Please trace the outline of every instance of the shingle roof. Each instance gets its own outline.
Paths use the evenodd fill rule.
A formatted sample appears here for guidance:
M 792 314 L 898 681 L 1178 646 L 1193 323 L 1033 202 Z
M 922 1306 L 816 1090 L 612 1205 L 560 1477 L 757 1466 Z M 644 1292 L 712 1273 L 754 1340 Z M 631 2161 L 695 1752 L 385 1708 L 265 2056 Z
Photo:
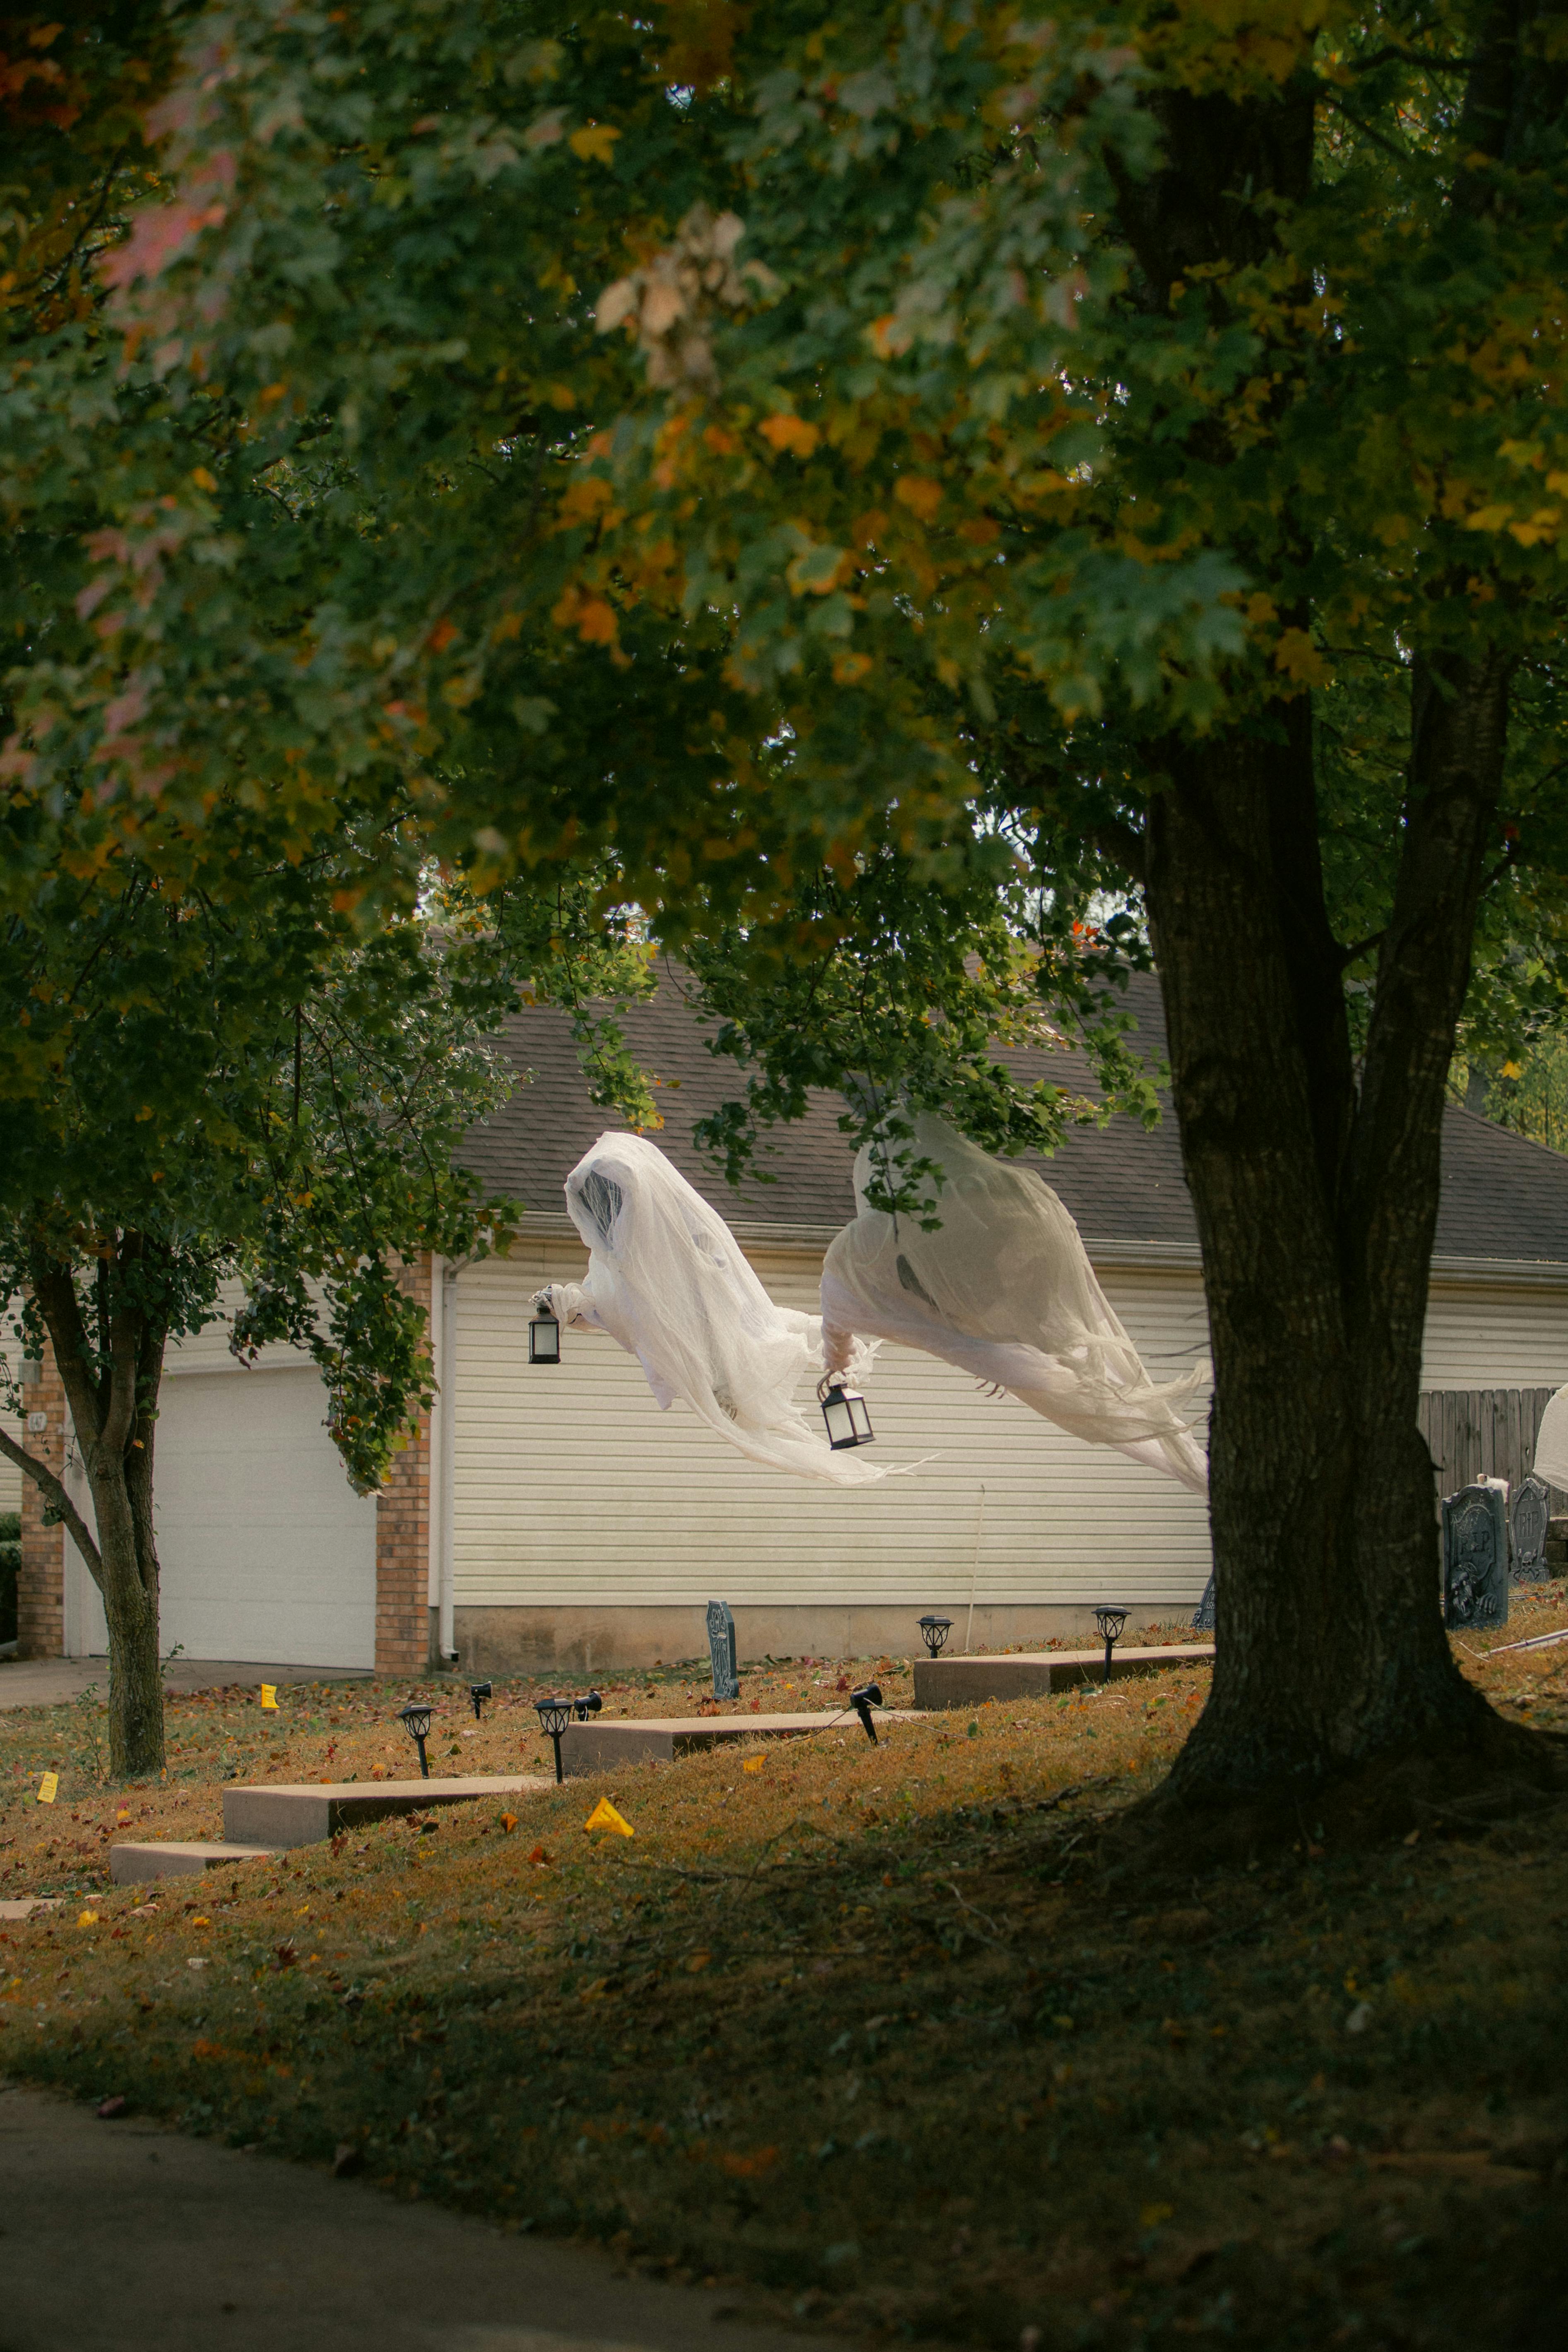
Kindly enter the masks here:
M 773 1130 L 759 1165 L 776 1181 L 731 1191 L 700 1152 L 691 1136 L 695 1122 L 743 1086 L 744 1071 L 706 1049 L 713 1025 L 698 1023 L 686 1000 L 679 973 L 667 970 L 653 998 L 624 1017 L 628 1045 L 661 1080 L 659 1147 L 721 1213 L 742 1229 L 836 1229 L 854 1214 L 850 1150 L 837 1126 L 837 1098 L 816 1095 L 804 1120 Z M 521 1080 L 505 1107 L 470 1132 L 460 1156 L 493 1190 L 519 1196 L 531 1214 L 562 1215 L 564 1176 L 602 1131 L 624 1122 L 592 1104 L 564 1014 L 533 1008 L 510 1018 L 496 1041 Z M 1568 1264 L 1568 1159 L 1462 1111 L 1450 1108 L 1445 1121 L 1442 1192 L 1436 1246 L 1436 1258 Z M 1035 1162 L 1061 1197 L 1088 1241 L 1196 1253 L 1197 1234 L 1174 1122 L 1168 1110 L 1152 1131 L 1117 1117 L 1106 1128 L 1071 1127 L 1056 1156 Z M 1137 974 L 1125 1000 L 1137 1023 L 1135 1042 L 1152 1061 L 1163 1061 L 1166 1039 L 1156 980 Z M 1019 1072 L 1093 1095 L 1082 1055 L 1064 1051 L 1008 1054 Z

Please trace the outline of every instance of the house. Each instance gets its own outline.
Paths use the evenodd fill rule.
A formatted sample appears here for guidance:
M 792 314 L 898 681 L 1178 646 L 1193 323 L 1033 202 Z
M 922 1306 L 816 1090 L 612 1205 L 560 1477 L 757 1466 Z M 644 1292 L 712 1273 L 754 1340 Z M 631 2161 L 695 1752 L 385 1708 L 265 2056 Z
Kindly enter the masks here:
M 157 1485 L 164 1641 L 192 1656 L 417 1672 L 435 1651 L 480 1673 L 603 1669 L 700 1654 L 706 1601 L 731 1602 L 744 1654 L 909 1653 L 921 1612 L 940 1607 L 978 1647 L 1087 1632 L 1097 1601 L 1129 1603 L 1138 1623 L 1176 1619 L 1196 1605 L 1210 1568 L 1204 1500 L 1113 1452 L 1086 1446 L 924 1354 L 886 1347 L 868 1389 L 881 1460 L 921 1466 L 871 1488 L 842 1490 L 757 1468 L 681 1407 L 661 1414 L 636 1362 L 605 1336 L 565 1330 L 559 1368 L 530 1368 L 525 1333 L 533 1293 L 544 1280 L 581 1278 L 586 1255 L 563 1210 L 563 1178 L 609 1120 L 591 1105 L 563 1015 L 534 1009 L 511 1019 L 499 1040 L 520 1081 L 506 1107 L 468 1137 L 464 1156 L 489 1184 L 527 1204 L 510 1257 L 411 1269 L 408 1280 L 431 1310 L 439 1405 L 377 1498 L 353 1494 L 324 1431 L 319 1376 L 284 1347 L 243 1370 L 217 1326 L 170 1353 L 158 1433 Z M 1425 1421 L 1455 1454 L 1437 1467 L 1445 1489 L 1484 1468 L 1521 1475 L 1546 1397 L 1568 1378 L 1568 1160 L 1456 1108 L 1446 1118 L 1442 1199 L 1426 1335 Z M 721 1212 L 776 1298 L 811 1307 L 826 1244 L 853 1212 L 850 1153 L 828 1098 L 773 1138 L 765 1182 L 731 1195 L 694 1148 L 694 1121 L 736 1087 L 735 1065 L 714 1059 L 672 973 L 626 1023 L 635 1051 L 663 1080 L 661 1148 Z M 1198 1248 L 1173 1121 L 1149 1131 L 1121 1119 L 1073 1130 L 1042 1171 L 1073 1213 L 1105 1289 L 1156 1376 L 1188 1370 L 1207 1353 Z M 96 1654 L 106 1642 L 98 1596 L 79 1560 L 27 1500 L 20 1614 L 23 1654 Z M 70 1452 L 58 1381 L 45 1364 L 31 1391 L 57 1459 Z M 1164 1052 L 1156 983 L 1139 978 L 1129 997 L 1147 1051 Z M 1091 1092 L 1079 1055 L 1022 1057 L 1078 1091 Z

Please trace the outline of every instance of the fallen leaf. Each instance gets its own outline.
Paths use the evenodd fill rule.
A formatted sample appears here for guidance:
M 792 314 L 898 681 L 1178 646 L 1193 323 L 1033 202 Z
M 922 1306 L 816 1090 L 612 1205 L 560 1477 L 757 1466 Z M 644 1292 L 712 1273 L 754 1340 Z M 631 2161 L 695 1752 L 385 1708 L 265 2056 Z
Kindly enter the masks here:
M 763 1770 L 765 1759 L 763 1756 L 759 1755 L 743 1760 L 742 1769 L 746 1774 L 758 1774 Z
M 363 2151 L 355 2142 L 347 2141 L 337 2144 L 331 2176 L 336 2179 L 351 2177 L 363 2170 Z
M 517 1825 L 517 1816 L 510 1812 L 504 1812 L 499 1819 L 504 1833 L 510 1834 Z
M 530 1864 L 536 1865 L 551 1865 L 553 1859 L 542 1844 L 536 1844 L 529 1857 Z
M 126 2097 L 116 2095 L 105 2098 L 97 2108 L 96 2113 L 99 2119 L 113 2119 L 124 2114 L 127 2106 Z

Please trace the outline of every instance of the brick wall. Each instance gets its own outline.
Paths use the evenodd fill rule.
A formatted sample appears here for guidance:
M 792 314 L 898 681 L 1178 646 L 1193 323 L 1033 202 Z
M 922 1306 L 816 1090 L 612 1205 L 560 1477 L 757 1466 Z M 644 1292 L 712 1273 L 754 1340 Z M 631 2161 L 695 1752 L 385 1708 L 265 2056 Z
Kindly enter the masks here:
M 64 1538 L 60 1525 L 43 1525 L 44 1500 L 35 1482 L 24 1476 L 21 1512 L 21 1557 L 17 1598 L 19 1657 L 26 1658 L 55 1657 L 64 1654 Z M 64 1456 L 65 1396 L 51 1351 L 45 1354 L 39 1380 L 25 1384 L 24 1444 L 59 1475 Z M 47 1414 L 48 1426 L 42 1433 L 26 1429 L 26 1419 L 39 1412 Z
M 421 1417 L 418 1437 L 395 1456 L 376 1503 L 375 1666 L 380 1673 L 423 1673 L 430 1660 L 428 1586 L 430 1525 L 430 1431 L 428 1415 Z M 430 1314 L 432 1288 L 432 1260 L 427 1255 L 401 1276 L 402 1286 Z

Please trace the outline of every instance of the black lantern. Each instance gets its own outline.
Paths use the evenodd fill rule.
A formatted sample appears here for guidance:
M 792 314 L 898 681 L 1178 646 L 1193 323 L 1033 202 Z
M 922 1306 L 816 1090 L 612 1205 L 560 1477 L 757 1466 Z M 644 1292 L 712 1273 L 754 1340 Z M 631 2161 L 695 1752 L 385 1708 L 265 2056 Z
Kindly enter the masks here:
M 868 1738 L 873 1745 L 878 1744 L 878 1736 L 871 1717 L 871 1707 L 882 1706 L 882 1694 L 879 1685 L 872 1683 L 854 1688 L 850 1693 L 850 1701 Z
M 534 1301 L 534 1312 L 529 1325 L 529 1360 L 531 1365 L 557 1365 L 561 1362 L 560 1323 L 552 1310 L 548 1290 L 536 1295 Z
M 493 1687 L 489 1680 L 482 1683 L 469 1684 L 468 1690 L 476 1722 L 482 1721 L 482 1706 L 484 1702 L 493 1697 Z
M 1102 1605 L 1094 1610 L 1097 1629 L 1105 1643 L 1103 1680 L 1108 1683 L 1110 1677 L 1113 1649 L 1123 1630 L 1130 1612 L 1126 1606 Z
M 874 1433 L 866 1402 L 862 1395 L 845 1387 L 841 1375 L 829 1374 L 819 1386 L 818 1392 L 831 1450 L 846 1450 L 873 1442 Z
M 426 1742 L 430 1727 L 432 1713 L 430 1706 L 411 1700 L 399 1712 L 399 1719 L 417 1746 L 422 1777 L 429 1778 Z
M 934 1659 L 939 1655 L 952 1629 L 952 1621 L 946 1617 L 935 1614 L 926 1614 L 918 1621 L 921 1637 L 930 1655 Z
M 561 1738 L 573 1712 L 573 1702 L 566 1698 L 556 1696 L 539 1700 L 534 1703 L 540 1717 L 542 1732 L 553 1742 L 556 1780 L 559 1785 L 564 1780 L 561 1750 Z

